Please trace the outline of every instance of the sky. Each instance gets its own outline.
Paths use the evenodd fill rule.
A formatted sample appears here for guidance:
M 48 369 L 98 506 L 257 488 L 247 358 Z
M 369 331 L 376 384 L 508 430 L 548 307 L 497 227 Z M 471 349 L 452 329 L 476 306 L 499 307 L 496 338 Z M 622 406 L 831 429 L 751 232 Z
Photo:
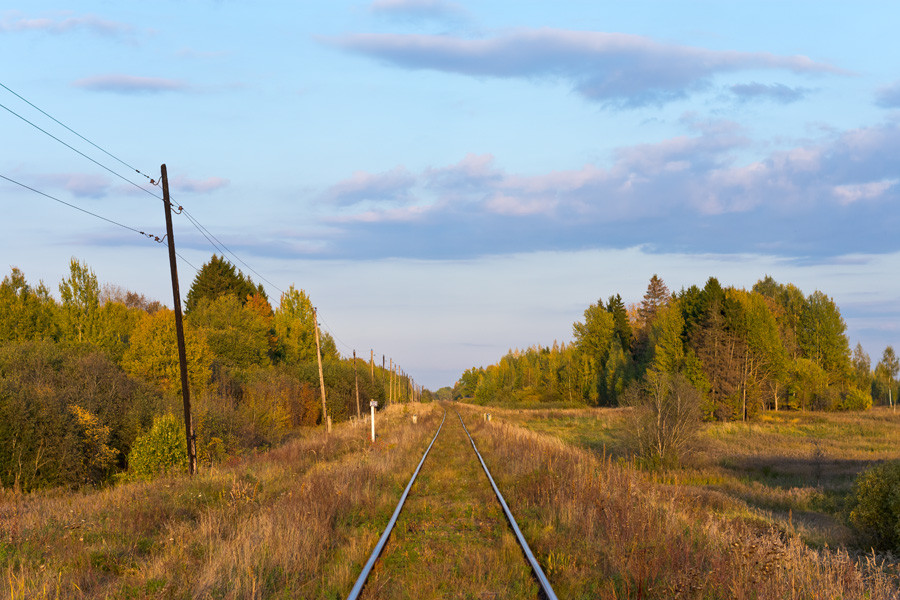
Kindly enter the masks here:
M 639 302 L 653 273 L 674 292 L 717 276 L 722 285 L 749 288 L 765 275 L 831 296 L 843 311 L 851 347 L 860 342 L 876 363 L 886 345 L 900 344 L 900 43 L 896 34 L 900 5 L 886 1 L 568 1 L 542 2 L 419 0 L 296 2 L 216 0 L 82 1 L 10 0 L 0 10 L 0 195 L 5 233 L 0 240 L 0 269 L 20 268 L 30 283 L 44 282 L 56 295 L 72 256 L 90 266 L 102 283 L 114 284 L 173 305 L 167 250 L 142 232 L 163 237 L 165 227 L 160 188 L 151 184 L 166 163 L 173 201 L 186 210 L 173 218 L 182 294 L 212 253 L 223 254 L 266 290 L 274 306 L 290 284 L 307 291 L 343 355 L 386 356 L 427 388 L 452 385 L 466 368 L 496 363 L 509 349 L 571 341 L 572 325 L 589 305 L 619 292 L 627 303 Z

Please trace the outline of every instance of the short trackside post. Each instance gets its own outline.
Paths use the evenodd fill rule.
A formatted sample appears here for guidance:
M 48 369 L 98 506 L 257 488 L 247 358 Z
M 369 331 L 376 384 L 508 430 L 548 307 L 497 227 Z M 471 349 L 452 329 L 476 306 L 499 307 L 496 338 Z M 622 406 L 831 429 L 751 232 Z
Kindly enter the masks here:
M 371 440 L 373 444 L 375 441 L 375 410 L 378 404 L 375 400 L 370 400 L 371 414 Z

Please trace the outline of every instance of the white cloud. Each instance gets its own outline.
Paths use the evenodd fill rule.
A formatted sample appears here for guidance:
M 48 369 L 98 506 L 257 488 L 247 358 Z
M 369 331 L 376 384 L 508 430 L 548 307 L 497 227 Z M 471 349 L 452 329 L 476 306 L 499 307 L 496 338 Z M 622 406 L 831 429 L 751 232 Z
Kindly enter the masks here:
M 131 25 L 102 18 L 95 15 L 76 15 L 70 11 L 66 11 L 43 17 L 25 17 L 17 12 L 7 12 L 0 21 L 0 33 L 35 31 L 56 34 L 62 34 L 80 30 L 85 30 L 95 34 L 106 36 L 118 36 L 131 33 L 135 30 Z
M 896 179 L 858 184 L 837 185 L 833 189 L 834 194 L 842 205 L 846 205 L 863 200 L 869 200 L 879 198 L 886 192 L 895 186 L 900 180 Z
M 92 91 L 108 92 L 130 94 L 156 93 L 189 91 L 190 87 L 186 82 L 173 79 L 135 76 L 118 74 L 112 74 L 83 78 L 75 81 L 72 85 L 76 87 Z
M 194 179 L 183 176 L 178 176 L 172 180 L 172 187 L 173 191 L 178 191 L 196 193 L 206 193 L 227 187 L 230 183 L 228 179 L 217 177 L 211 177 L 204 179 Z
M 479 77 L 518 78 L 543 78 L 565 81 L 587 99 L 613 106 L 632 107 L 663 103 L 680 98 L 706 86 L 715 74 L 747 70 L 777 70 L 808 74 L 846 74 L 838 67 L 803 56 L 782 56 L 764 52 L 719 51 L 661 42 L 648 37 L 628 34 L 542 28 L 538 29 L 521 29 L 491 39 L 467 39 L 442 35 L 354 34 L 319 39 L 324 42 L 351 52 L 366 55 L 403 68 L 436 70 Z M 784 89 L 768 89 L 768 95 L 785 96 Z

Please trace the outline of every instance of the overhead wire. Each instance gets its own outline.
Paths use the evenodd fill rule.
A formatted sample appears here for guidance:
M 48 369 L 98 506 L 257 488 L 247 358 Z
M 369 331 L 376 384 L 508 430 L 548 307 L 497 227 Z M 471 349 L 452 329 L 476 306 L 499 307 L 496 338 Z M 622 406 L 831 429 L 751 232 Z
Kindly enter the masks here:
M 231 250 L 204 226 L 192 215 L 182 207 L 183 213 L 201 234 L 217 249 L 222 251 L 223 255 L 227 252 L 263 281 L 265 282 L 281 293 L 286 293 L 282 289 L 270 281 L 252 267 Z
M 33 108 L 63 127 L 67 130 L 115 160 L 126 167 L 145 177 L 153 183 L 151 177 L 121 159 L 79 133 L 42 109 L 1 82 L 0 86 Z
M 4 175 L 0 174 L 0 178 L 28 190 L 84 213 L 110 223 L 129 230 L 151 239 L 161 244 L 165 237 L 160 238 L 159 236 L 145 232 L 95 213 L 41 191 Z
M 221 241 L 193 215 L 180 204 L 178 214 L 184 214 L 189 221 L 217 251 L 231 256 L 268 285 L 283 294 L 284 290 L 277 286 L 251 266 Z M 159 200 L 164 199 L 152 191 L 136 183 L 81 151 L 15 111 L 1 102 L 0 107 L 54 140 L 118 178 Z M 159 184 L 159 180 L 151 177 L 76 131 L 1 82 L 1 87 L 65 129 L 122 165 L 146 178 L 155 186 Z M 161 243 L 164 238 L 152 235 L 79 207 L 5 176 L 0 175 L 2 179 L 60 203 L 95 217 L 145 236 Z M 321 318 L 325 330 L 340 344 L 349 351 L 354 349 L 335 334 L 333 329 Z M 199 273 L 199 269 L 176 251 L 177 257 Z
M 63 145 L 117 177 L 157 199 L 163 199 L 152 191 L 147 189 L 142 186 L 137 184 L 103 164 L 72 146 L 34 123 L 16 112 L 0 102 L 0 108 L 2 108 Z

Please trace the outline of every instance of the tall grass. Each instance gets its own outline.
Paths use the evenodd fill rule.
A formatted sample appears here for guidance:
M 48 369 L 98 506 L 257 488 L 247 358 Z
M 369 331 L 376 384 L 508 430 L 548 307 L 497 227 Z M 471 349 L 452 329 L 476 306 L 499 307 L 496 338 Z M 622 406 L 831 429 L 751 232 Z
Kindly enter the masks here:
M 326 438 L 319 429 L 273 451 L 202 472 L 193 478 L 177 477 L 81 493 L 57 491 L 24 494 L 5 489 L 0 494 L 0 597 L 15 599 L 74 598 L 306 598 L 330 597 L 347 593 L 383 528 L 417 460 L 437 426 L 437 407 L 421 405 L 389 408 L 378 416 L 379 440 L 370 446 L 368 427 L 342 425 Z M 419 412 L 419 425 L 413 426 L 406 412 L 412 410 Z
M 710 498 L 698 498 L 681 488 L 654 484 L 618 461 L 567 445 L 558 439 L 495 420 L 487 423 L 467 410 L 477 443 L 560 598 L 757 598 L 790 599 L 848 598 L 887 599 L 900 596 L 896 569 L 873 557 L 859 558 L 842 551 L 810 549 L 793 531 L 776 529 L 757 520 L 724 517 L 711 510 Z

